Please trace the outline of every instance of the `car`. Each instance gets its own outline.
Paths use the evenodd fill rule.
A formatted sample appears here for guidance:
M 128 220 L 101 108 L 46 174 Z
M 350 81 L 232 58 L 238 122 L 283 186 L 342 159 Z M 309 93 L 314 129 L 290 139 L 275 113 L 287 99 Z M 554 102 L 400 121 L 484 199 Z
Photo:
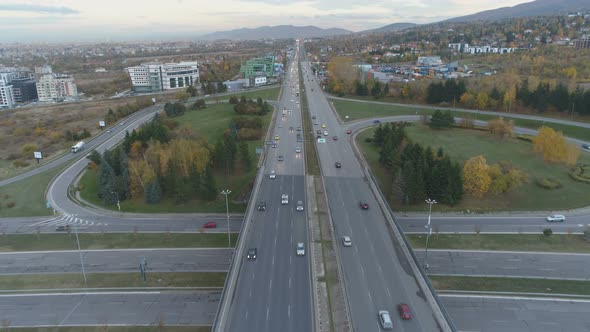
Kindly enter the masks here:
M 275 179 L 276 177 L 276 172 L 273 170 L 272 170 L 269 175 L 270 180 L 271 179 Z
M 328 136 L 328 131 L 324 131 L 323 134 L 324 136 Z
M 281 204 L 285 205 L 288 204 L 288 199 L 289 199 L 287 194 L 283 194 L 281 197 Z
M 301 147 L 296 147 L 295 151 L 296 153 L 300 153 L 301 151 Z
M 316 119 L 316 121 L 314 121 L 314 125 L 319 125 L 319 123 Z
M 70 225 L 59 225 L 61 226 L 57 226 L 55 230 L 58 231 L 65 231 L 69 232 L 70 230 Z
M 360 208 L 364 210 L 369 209 L 369 206 L 367 202 L 365 201 L 360 201 L 359 204 Z
M 281 128 L 283 127 L 282 123 L 279 123 L 278 127 Z
M 273 148 L 277 148 L 278 145 L 275 143 L 274 143 L 270 146 Z
M 333 136 L 333 140 L 335 141 L 339 139 L 338 136 Z
M 326 124 L 322 124 L 321 127 L 322 128 L 326 128 Z
M 585 144 L 585 143 L 580 146 L 584 149 L 590 150 L 590 144 Z
M 265 201 L 260 201 L 258 205 L 258 211 L 265 211 L 266 209 L 266 205 Z
M 312 115 L 312 119 L 315 120 L 316 118 L 315 114 L 313 117 Z
M 322 133 L 322 131 L 321 130 L 317 130 L 316 133 L 316 134 L 321 135 Z
M 323 137 L 319 134 L 315 137 L 318 139 L 322 138 Z
M 352 130 L 347 130 L 346 133 L 348 134 L 352 134 Z
M 302 201 L 297 201 L 297 205 L 296 210 L 298 211 L 302 211 L 304 210 L 303 203 Z
M 564 215 L 560 215 L 556 214 L 557 215 L 551 215 L 546 218 L 547 221 L 550 222 L 565 222 L 566 219 Z
M 337 168 L 341 168 L 342 166 L 340 162 L 335 162 L 335 167 Z
M 379 124 L 382 122 L 379 120 L 374 120 L 373 123 L 375 124 Z
M 280 140 L 280 136 L 279 135 L 275 135 L 274 138 L 276 140 Z
M 291 125 L 289 128 L 290 133 L 291 132 L 293 132 L 293 128 Z
M 297 131 L 301 131 L 302 130 L 301 126 L 298 126 L 297 129 Z
M 257 248 L 250 248 L 247 253 L 247 259 L 250 260 L 255 260 L 257 256 Z
M 412 314 L 408 305 L 404 303 L 402 303 L 398 305 L 398 311 L 400 315 L 401 318 L 405 320 L 409 320 L 412 319 Z
M 217 226 L 216 222 L 215 222 L 212 221 L 208 222 L 204 224 L 203 223 L 203 228 L 216 228 Z
M 350 237 L 348 236 L 343 236 L 342 238 L 343 246 L 348 247 L 352 246 L 352 242 Z
M 298 256 L 304 256 L 305 254 L 304 243 L 300 242 L 301 243 L 297 243 L 296 250 L 297 257 Z
M 279 155 L 277 159 L 280 163 L 281 162 L 284 161 L 284 156 L 283 155 Z
M 378 313 L 379 320 L 382 328 L 385 330 L 393 330 L 393 325 L 390 314 L 387 310 L 380 310 Z

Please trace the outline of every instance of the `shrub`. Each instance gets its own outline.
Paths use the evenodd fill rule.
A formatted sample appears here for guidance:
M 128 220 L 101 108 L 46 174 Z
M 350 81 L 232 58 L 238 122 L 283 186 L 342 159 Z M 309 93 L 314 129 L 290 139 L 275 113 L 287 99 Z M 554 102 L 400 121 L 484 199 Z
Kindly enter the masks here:
M 581 183 L 590 184 L 590 165 L 579 165 L 570 172 L 569 171 L 569 175 L 573 180 Z
M 552 190 L 558 189 L 562 187 L 562 185 L 560 181 L 556 179 L 550 178 L 544 178 L 540 179 L 536 179 L 535 183 L 540 187 L 545 189 Z
M 15 202 L 9 202 L 5 205 L 9 208 L 12 208 L 16 205 Z
M 590 227 L 589 227 L 585 229 L 584 232 L 583 238 L 588 242 L 590 242 Z
M 524 141 L 531 143 L 532 143 L 533 139 L 533 137 L 526 135 L 518 135 L 517 134 L 516 139 Z
M 373 142 L 373 138 L 369 137 L 367 137 L 366 139 L 365 137 L 365 142 L 368 143 L 372 143 Z
M 13 166 L 18 168 L 22 167 L 26 167 L 30 165 L 30 163 L 26 161 L 20 160 L 14 160 L 13 162 Z
M 552 229 L 548 228 L 544 228 L 546 229 L 543 229 L 543 235 L 547 237 L 551 236 L 553 232 L 552 233 Z

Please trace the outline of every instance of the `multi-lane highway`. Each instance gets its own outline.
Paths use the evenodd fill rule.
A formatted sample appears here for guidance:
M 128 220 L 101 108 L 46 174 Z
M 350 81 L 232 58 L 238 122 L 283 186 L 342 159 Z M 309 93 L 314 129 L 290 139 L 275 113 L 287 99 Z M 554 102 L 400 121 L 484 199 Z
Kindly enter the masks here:
M 307 251 L 309 247 L 306 214 L 305 174 L 303 143 L 297 141 L 298 127 L 302 126 L 302 120 L 299 99 L 295 92 L 298 82 L 297 58 L 289 65 L 272 134 L 273 141 L 277 144 L 275 148 L 266 146 L 265 172 L 257 196 L 253 198 L 257 202 L 264 201 L 267 208 L 263 211 L 253 211 L 251 219 L 251 226 L 246 234 L 241 234 L 246 249 L 257 248 L 257 258 L 249 261 L 244 257 L 234 257 L 241 262 L 235 293 L 226 296 L 231 303 L 225 321 L 219 323 L 218 328 L 224 331 L 313 331 L 310 269 L 309 252 L 302 256 L 296 256 L 296 243 L 303 242 Z M 303 211 L 296 211 L 297 201 L 303 202 Z M 282 194 L 288 195 L 288 204 L 282 204 Z M 273 170 L 277 178 L 269 178 Z M 284 108 L 286 116 L 281 116 Z

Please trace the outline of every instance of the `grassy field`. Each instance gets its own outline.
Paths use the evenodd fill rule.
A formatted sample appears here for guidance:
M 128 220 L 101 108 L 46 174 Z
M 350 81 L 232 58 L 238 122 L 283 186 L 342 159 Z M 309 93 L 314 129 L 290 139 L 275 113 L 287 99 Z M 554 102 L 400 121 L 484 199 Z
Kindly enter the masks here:
M 8 185 L 0 187 L 0 218 L 35 216 L 46 216 L 52 214 L 52 210 L 46 207 L 46 200 L 44 194 L 47 187 L 52 178 L 62 170 L 61 166 Z
M 108 326 L 108 324 L 102 324 L 102 325 L 91 327 L 87 326 L 73 327 L 55 327 L 33 328 L 18 328 L 10 327 L 5 330 L 0 326 L 0 332 L 8 331 L 25 332 L 164 332 L 211 332 L 211 326 L 168 326 L 164 325 L 160 327 L 156 325 L 152 326 Z
M 277 100 L 280 91 L 280 87 L 279 86 L 271 88 L 254 91 L 245 91 L 242 93 L 231 94 L 233 95 L 241 97 L 243 95 L 247 97 L 248 98 L 255 99 L 259 97 L 260 97 L 264 100 Z M 229 98 L 230 97 L 224 96 L 225 98 Z
M 481 154 L 485 156 L 489 165 L 501 161 L 509 161 L 527 174 L 529 180 L 521 186 L 505 194 L 496 196 L 491 194 L 486 195 L 483 199 L 475 199 L 467 194 L 461 203 L 453 207 L 445 206 L 439 203 L 436 207 L 437 211 L 445 210 L 482 212 L 500 210 L 522 210 L 527 211 L 571 209 L 590 205 L 590 185 L 577 182 L 571 179 L 568 174 L 569 168 L 560 165 L 545 163 L 542 158 L 534 153 L 530 143 L 514 139 L 499 140 L 482 131 L 458 129 L 435 131 L 421 124 L 416 124 L 407 128 L 407 132 L 412 141 L 419 143 L 424 146 L 430 146 L 435 150 L 442 147 L 452 160 L 462 162 L 474 156 Z M 365 142 L 366 137 L 372 137 L 373 129 L 360 133 L 357 139 L 367 159 L 385 194 L 389 197 L 391 193 L 391 188 L 383 187 L 384 183 L 391 183 L 391 177 L 386 170 L 379 165 L 377 148 L 373 145 Z M 554 190 L 546 190 L 536 185 L 534 180 L 549 177 L 559 180 L 564 187 Z M 399 210 L 422 210 L 427 206 L 403 206 L 390 199 L 390 204 Z M 578 163 L 590 163 L 590 155 L 582 152 Z
M 79 240 L 81 249 L 121 249 L 144 248 L 227 248 L 227 234 L 217 233 L 167 233 L 163 234 L 149 233 L 106 233 L 102 234 L 90 233 L 79 233 Z M 29 251 L 56 250 L 77 250 L 76 238 L 73 233 L 69 234 L 65 234 L 6 234 L 0 235 L 0 252 Z M 237 233 L 231 233 L 232 246 L 234 246 L 237 238 Z
M 223 287 L 226 275 L 226 272 L 172 272 L 168 273 L 152 272 L 148 269 L 147 282 L 144 282 L 139 273 L 91 273 L 87 274 L 87 286 L 84 285 L 82 274 L 72 273 L 65 274 L 5 275 L 0 276 L 0 289 L 5 290 L 48 289 L 66 289 L 93 288 L 162 287 Z
M 453 249 L 476 250 L 494 250 L 517 251 L 569 252 L 590 253 L 590 242 L 585 240 L 582 235 L 557 235 L 545 236 L 541 234 L 537 235 L 522 234 L 434 234 L 434 231 L 429 240 L 429 249 Z M 407 237 L 412 244 L 412 248 L 424 248 L 425 244 L 425 234 L 408 234 Z
M 345 122 L 368 118 L 405 115 L 431 115 L 434 111 L 430 109 L 418 108 L 410 105 L 406 106 L 389 105 L 370 103 L 363 103 L 351 101 L 333 100 L 332 102 L 340 116 Z M 519 119 L 513 119 L 516 126 L 532 129 L 537 129 L 545 125 L 563 133 L 566 136 L 583 140 L 590 141 L 590 129 L 573 126 L 553 123 L 546 123 L 543 121 Z M 468 115 L 477 120 L 485 120 L 496 119 L 500 116 L 508 116 L 504 113 L 498 113 L 498 115 L 472 114 L 457 111 L 451 113 L 457 117 L 463 117 Z M 344 119 L 347 114 L 349 119 Z
M 485 277 L 467 277 L 445 276 L 430 276 L 431 281 L 435 289 L 440 290 L 482 291 L 499 292 L 539 293 L 550 294 L 590 295 L 590 282 L 586 281 L 559 280 L 543 279 L 509 278 Z
M 233 109 L 233 105 L 226 103 L 210 105 L 204 110 L 187 112 L 183 116 L 176 118 L 181 123 L 190 125 L 197 136 L 205 138 L 212 144 L 222 137 L 224 131 L 228 126 L 231 119 L 238 116 Z M 144 212 L 149 213 L 176 212 L 180 213 L 197 212 L 211 213 L 216 212 L 225 212 L 225 201 L 221 194 L 218 199 L 212 202 L 195 200 L 178 205 L 173 199 L 164 199 L 159 205 L 148 205 L 141 198 L 121 202 L 121 211 L 130 212 Z M 227 175 L 223 172 L 216 172 L 217 187 L 221 190 L 227 189 L 231 190 L 229 208 L 231 213 L 244 213 L 247 206 L 245 200 L 249 193 L 257 171 L 255 167 L 248 172 L 237 167 L 231 174 Z M 98 197 L 97 172 L 89 171 L 83 175 L 80 183 L 83 188 L 80 192 L 82 197 L 92 203 L 112 210 L 117 209 L 116 205 L 104 206 L 102 202 Z M 255 165 L 258 157 L 255 153 L 255 148 L 263 146 L 263 140 L 249 141 L 248 145 Z M 273 114 L 269 113 L 262 118 L 264 131 L 268 126 Z M 261 90 L 266 93 L 270 90 L 276 95 L 277 89 Z

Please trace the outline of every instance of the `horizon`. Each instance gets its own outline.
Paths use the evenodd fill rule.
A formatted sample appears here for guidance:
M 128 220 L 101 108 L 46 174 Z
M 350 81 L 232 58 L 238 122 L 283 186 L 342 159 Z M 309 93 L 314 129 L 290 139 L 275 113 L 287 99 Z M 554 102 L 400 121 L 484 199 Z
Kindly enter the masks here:
M 19 2 L 8 0 L 13 2 L 0 5 L 0 28 L 4 32 L 2 44 L 26 43 L 37 44 L 144 41 L 169 40 L 196 40 L 201 36 L 214 32 L 266 26 L 290 25 L 297 26 L 315 26 L 323 29 L 336 28 L 357 32 L 381 27 L 395 23 L 406 23 L 427 24 L 482 11 L 526 3 L 532 0 L 484 0 L 475 2 L 464 0 L 435 1 L 431 0 L 417 0 L 409 3 L 403 0 L 366 1 L 362 3 L 351 0 L 300 1 L 294 0 L 220 0 L 213 4 L 200 0 L 193 1 L 177 0 L 166 6 L 153 0 L 142 2 L 132 0 L 122 3 L 111 0 L 104 0 L 99 3 L 87 0 L 27 0 Z

